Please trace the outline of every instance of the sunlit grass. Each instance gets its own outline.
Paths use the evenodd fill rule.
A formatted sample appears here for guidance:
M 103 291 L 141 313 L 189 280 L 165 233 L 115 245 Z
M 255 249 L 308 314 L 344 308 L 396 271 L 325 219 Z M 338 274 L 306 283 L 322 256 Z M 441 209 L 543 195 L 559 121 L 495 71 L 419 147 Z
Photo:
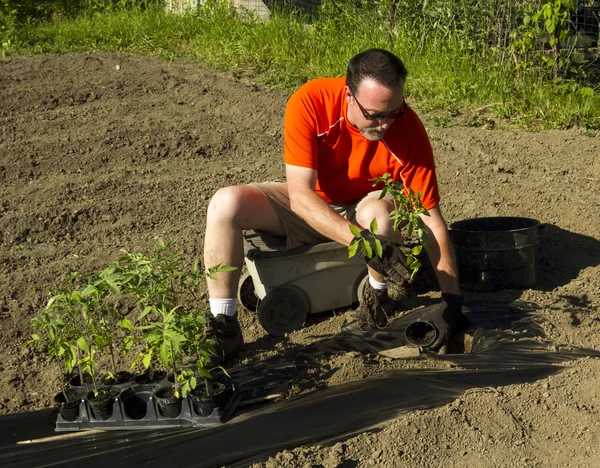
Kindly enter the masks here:
M 20 27 L 8 45 L 2 40 L 4 55 L 103 51 L 151 54 L 168 59 L 196 60 L 208 67 L 231 71 L 235 74 L 249 76 L 265 85 L 291 91 L 307 80 L 322 76 L 344 76 L 348 59 L 360 51 L 372 47 L 381 47 L 393 51 L 403 59 L 409 71 L 407 90 L 409 97 L 424 111 L 447 111 L 450 115 L 484 109 L 496 118 L 502 118 L 522 125 L 544 127 L 566 127 L 578 125 L 588 128 L 600 128 L 600 89 L 593 89 L 570 82 L 553 82 L 546 71 L 532 67 L 517 73 L 512 62 L 456 34 L 426 35 L 419 33 L 419 24 L 400 23 L 391 33 L 384 23 L 375 28 L 380 19 L 374 11 L 345 11 L 336 17 L 323 15 L 319 21 L 310 22 L 297 15 L 273 14 L 268 22 L 236 14 L 227 3 L 207 2 L 196 11 L 181 15 L 169 15 L 158 9 L 121 11 L 81 16 L 73 20 L 61 19 L 39 24 L 31 23 Z

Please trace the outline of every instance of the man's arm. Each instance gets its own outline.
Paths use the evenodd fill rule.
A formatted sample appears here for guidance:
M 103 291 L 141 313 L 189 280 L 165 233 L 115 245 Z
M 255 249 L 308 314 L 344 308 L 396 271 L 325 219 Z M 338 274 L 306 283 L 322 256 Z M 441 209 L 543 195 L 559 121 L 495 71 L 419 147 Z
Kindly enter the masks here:
M 450 240 L 447 225 L 441 214 L 439 207 L 437 206 L 429 210 L 430 216 L 423 215 L 421 216 L 426 228 L 427 232 L 428 254 L 432 265 L 435 271 L 440 287 L 442 293 L 447 293 L 460 295 L 460 290 L 458 280 L 458 273 L 456 261 L 453 248 Z
M 343 245 L 349 245 L 354 237 L 349 228 L 351 224 L 348 220 L 336 213 L 315 191 L 317 176 L 317 171 L 313 169 L 286 164 L 286 170 L 287 184 L 291 206 L 292 210 L 305 220 L 310 226 L 323 235 Z

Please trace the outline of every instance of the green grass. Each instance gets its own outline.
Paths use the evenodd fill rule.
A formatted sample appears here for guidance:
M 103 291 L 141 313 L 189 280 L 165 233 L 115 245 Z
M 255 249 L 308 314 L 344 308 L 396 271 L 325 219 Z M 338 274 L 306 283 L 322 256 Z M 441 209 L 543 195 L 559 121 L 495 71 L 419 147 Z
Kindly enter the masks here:
M 348 59 L 358 52 L 371 47 L 390 49 L 403 59 L 409 71 L 407 93 L 422 111 L 442 111 L 451 116 L 479 112 L 528 127 L 543 128 L 560 128 L 579 126 L 590 129 L 600 129 L 600 87 L 594 89 L 569 81 L 554 82 L 548 71 L 531 65 L 517 72 L 512 59 L 455 33 L 426 33 L 419 24 L 399 22 L 393 34 L 388 30 L 386 12 L 350 8 L 323 16 L 310 24 L 299 16 L 274 14 L 268 22 L 238 17 L 225 3 L 207 2 L 198 11 L 180 16 L 166 14 L 158 9 L 108 12 L 46 22 L 22 23 L 16 26 L 0 16 L 0 42 L 4 56 L 33 54 L 101 51 L 157 55 L 167 59 L 195 60 L 207 67 L 232 71 L 238 75 L 249 76 L 266 86 L 282 88 L 291 91 L 307 80 L 322 76 L 340 76 L 344 74 Z

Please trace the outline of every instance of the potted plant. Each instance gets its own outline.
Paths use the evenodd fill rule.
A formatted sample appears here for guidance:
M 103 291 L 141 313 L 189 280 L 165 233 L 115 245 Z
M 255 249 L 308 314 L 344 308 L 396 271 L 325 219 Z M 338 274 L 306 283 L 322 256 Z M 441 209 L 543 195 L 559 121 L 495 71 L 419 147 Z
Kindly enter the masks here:
M 226 388 L 223 383 L 212 380 L 212 370 L 209 365 L 211 357 L 215 352 L 212 342 L 205 336 L 206 315 L 190 315 L 180 317 L 181 334 L 187 339 L 183 342 L 184 353 L 188 356 L 193 357 L 193 370 L 187 370 L 179 374 L 183 395 L 188 394 L 195 412 L 199 416 L 207 417 L 211 415 L 216 407 L 223 408 L 226 403 L 225 392 Z M 203 381 L 203 385 L 197 385 L 197 377 Z M 228 373 L 222 367 L 218 366 L 226 374 Z
M 210 371 L 207 366 L 211 355 L 215 353 L 212 343 L 206 336 L 206 329 L 208 310 L 197 310 L 189 311 L 177 306 L 168 311 L 164 306 L 159 311 L 161 319 L 143 327 L 145 332 L 144 337 L 148 349 L 155 352 L 163 366 L 169 370 L 172 376 L 172 385 L 160 388 L 155 393 L 155 397 L 162 415 L 166 417 L 176 417 L 181 413 L 182 399 L 186 397 L 188 393 L 202 396 L 202 392 L 197 390 L 197 377 L 201 378 L 205 384 L 204 400 L 210 400 L 212 407 L 210 411 L 197 409 L 197 414 L 204 416 L 210 415 L 215 406 L 223 406 L 219 399 L 224 397 L 224 385 L 217 382 L 209 382 L 211 378 Z M 214 275 L 218 272 L 231 268 L 218 265 L 209 269 L 207 275 Z M 191 369 L 185 367 L 184 362 L 194 361 L 194 365 Z M 195 408 L 197 399 L 191 398 Z
M 89 374 L 92 388 L 87 397 L 92 413 L 98 420 L 105 420 L 111 418 L 114 399 L 119 390 L 111 387 L 103 388 L 98 388 L 97 354 L 107 351 L 106 338 L 107 334 L 106 327 L 102 328 L 105 311 L 101 305 L 102 290 L 99 284 L 104 279 L 96 280 L 93 276 L 83 277 L 87 285 L 82 289 L 62 289 L 53 296 L 47 305 L 47 309 L 59 311 L 71 323 L 71 338 L 78 357 L 77 362 L 79 369 L 79 381 L 85 383 L 84 377 Z M 79 275 L 72 275 L 71 280 L 76 280 Z
M 56 364 L 61 376 L 71 374 L 77 362 L 76 351 L 70 338 L 75 332 L 58 314 L 50 310 L 45 310 L 39 317 L 35 317 L 32 321 L 32 328 L 38 332 L 31 335 L 31 339 L 25 342 L 25 346 L 39 347 L 41 345 L 45 346 L 48 359 Z M 87 388 L 77 387 L 67 387 L 61 377 L 61 392 L 54 397 L 54 402 L 64 420 L 73 421 L 79 416 L 79 408 L 81 399 L 85 397 L 88 392 Z
M 198 307 L 203 297 L 197 294 L 199 282 L 209 275 L 215 278 L 218 271 L 230 271 L 232 267 L 217 265 L 206 272 L 199 270 L 197 262 L 190 271 L 181 267 L 181 254 L 173 250 L 173 243 L 166 244 L 161 240 L 155 250 L 156 256 L 150 257 L 137 253 L 127 253 L 100 272 L 84 275 L 73 273 L 51 297 L 44 312 L 32 322 L 37 332 L 27 344 L 47 343 L 48 358 L 56 360 L 69 373 L 76 367 L 80 382 L 92 388 L 87 399 L 97 419 L 109 419 L 115 397 L 121 389 L 101 386 L 98 382 L 99 374 L 107 377 L 100 382 L 112 385 L 121 373 L 117 370 L 117 354 L 121 352 L 122 358 L 132 355 L 131 370 L 141 365 L 152 381 L 167 368 L 174 374 L 173 397 L 180 398 L 195 386 L 195 376 L 182 366 L 183 358 L 192 352 L 205 356 L 213 350 L 205 335 L 207 311 Z M 99 363 L 109 362 L 110 372 L 100 372 Z M 202 335 L 202 345 L 189 343 Z M 106 410 L 99 409 L 101 403 L 105 404 Z M 89 383 L 84 379 L 87 374 L 90 378 Z
M 144 331 L 144 340 L 147 344 L 148 348 L 151 352 L 155 351 L 161 363 L 168 369 L 170 369 L 174 377 L 172 386 L 160 387 L 155 393 L 155 397 L 160 411 L 163 416 L 172 418 L 180 415 L 182 405 L 179 379 L 177 375 L 179 368 L 179 363 L 181 355 L 181 344 L 186 338 L 178 332 L 177 315 L 177 307 L 167 311 L 164 306 L 159 311 L 163 319 L 142 327 Z
M 214 369 L 209 369 L 207 365 L 208 361 L 206 358 L 201 358 L 196 363 L 196 371 L 198 375 L 203 381 L 204 385 L 198 386 L 190 387 L 190 399 L 195 412 L 199 416 L 207 417 L 213 414 L 214 411 L 217 407 L 223 409 L 226 404 L 226 387 L 223 383 L 211 379 L 211 371 Z M 225 373 L 225 369 L 221 368 Z

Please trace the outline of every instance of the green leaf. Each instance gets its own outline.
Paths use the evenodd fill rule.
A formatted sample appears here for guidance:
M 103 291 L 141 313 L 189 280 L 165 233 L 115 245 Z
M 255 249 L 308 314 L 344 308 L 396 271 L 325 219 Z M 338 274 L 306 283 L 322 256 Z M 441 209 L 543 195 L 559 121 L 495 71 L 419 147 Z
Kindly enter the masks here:
M 174 343 L 180 343 L 186 340 L 186 338 L 181 334 L 173 330 L 169 330 L 165 331 L 164 336 Z
M 149 368 L 151 363 L 153 351 L 151 350 L 148 351 L 148 352 L 144 354 L 141 361 L 144 368 L 147 369 Z
M 80 292 L 78 291 L 72 291 L 70 295 L 69 294 L 69 299 L 73 300 L 73 301 L 78 303 L 82 303 L 82 296 Z
M 112 274 L 107 276 L 103 278 L 104 281 L 107 286 L 116 294 L 120 294 L 121 292 L 119 286 L 117 282 L 120 278 L 120 275 L 116 274 Z
M 381 239 L 375 239 L 374 246 L 376 255 L 380 258 L 384 257 L 383 256 L 383 251 L 382 244 L 380 240 Z
M 161 344 L 158 350 L 158 355 L 159 359 L 164 366 L 168 368 L 170 367 L 170 353 L 171 347 L 170 342 L 165 340 Z
M 364 238 L 362 241 L 362 244 L 363 250 L 368 259 L 369 258 L 372 258 L 373 253 L 372 248 L 368 241 L 367 242 Z
M 360 232 L 360 231 L 356 226 L 351 224 L 350 227 L 349 225 L 350 230 L 355 237 L 361 237 Z
M 348 247 L 348 257 L 351 258 L 355 256 L 357 252 L 359 244 L 359 242 L 358 240 L 354 240 Z
M 374 217 L 370 224 L 370 228 L 369 228 L 372 233 L 376 234 L 378 230 L 378 225 L 376 217 L 375 219 Z
M 100 335 L 95 335 L 93 339 L 94 344 L 99 348 L 102 349 L 106 346 L 107 342 L 106 338 Z
M 140 321 L 148 315 L 151 311 L 155 310 L 155 307 L 153 306 L 146 306 L 138 317 L 137 321 L 139 322 Z
M 422 245 L 418 245 L 414 247 L 411 250 L 412 255 L 416 256 L 420 254 L 422 250 L 423 246 Z
M 122 318 L 120 322 L 120 325 L 123 330 L 130 331 L 130 333 L 133 329 L 133 326 L 130 320 L 126 318 Z
M 77 346 L 86 353 L 89 354 L 89 348 L 84 338 L 83 337 L 79 337 L 76 342 Z
M 130 369 L 132 369 L 133 370 L 136 366 L 137 364 L 140 360 L 142 356 L 142 353 L 140 353 L 136 355 L 132 361 L 131 366 L 130 364 Z
M 123 355 L 125 356 L 131 349 L 133 345 L 134 341 L 133 337 L 132 336 L 128 336 L 123 339 L 122 354 Z
M 92 284 L 88 285 L 87 285 L 82 292 L 82 296 L 87 297 L 93 295 L 93 294 L 98 292 L 97 288 Z

